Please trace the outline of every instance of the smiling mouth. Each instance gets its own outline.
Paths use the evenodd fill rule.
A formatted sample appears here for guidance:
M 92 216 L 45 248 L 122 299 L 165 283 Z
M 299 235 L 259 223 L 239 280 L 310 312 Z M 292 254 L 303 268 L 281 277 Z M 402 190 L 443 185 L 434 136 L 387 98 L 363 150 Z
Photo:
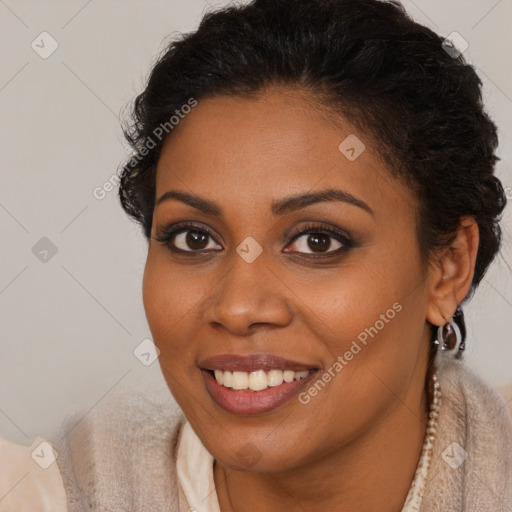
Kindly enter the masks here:
M 239 415 L 255 415 L 269 412 L 278 408 L 291 401 L 314 377 L 320 369 L 315 363 L 295 360 L 269 353 L 259 352 L 250 354 L 225 353 L 207 357 L 198 361 L 198 367 L 201 372 L 207 392 L 215 404 L 229 413 Z
M 225 411 L 232 414 L 246 416 L 268 413 L 283 406 L 299 395 L 300 391 L 317 375 L 318 369 L 295 371 L 285 371 L 276 369 L 267 371 L 257 370 L 251 372 L 210 370 L 205 368 L 201 370 L 207 391 L 214 403 Z M 222 379 L 222 384 L 218 383 L 217 378 Z M 227 382 L 223 381 L 227 375 Z M 290 379 L 292 373 L 294 378 Z M 268 385 L 270 380 L 272 385 Z

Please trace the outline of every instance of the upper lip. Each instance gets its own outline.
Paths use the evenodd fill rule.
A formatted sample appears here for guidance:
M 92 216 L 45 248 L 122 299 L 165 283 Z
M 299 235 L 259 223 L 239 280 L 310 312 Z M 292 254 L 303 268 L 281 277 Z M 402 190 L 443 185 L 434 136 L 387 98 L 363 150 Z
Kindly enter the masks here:
M 240 371 L 250 372 L 262 369 L 263 370 L 279 369 L 284 370 L 302 371 L 314 369 L 318 369 L 314 365 L 302 363 L 271 354 L 265 353 L 257 353 L 247 355 L 227 354 L 223 354 L 205 358 L 198 363 L 200 367 L 207 370 Z

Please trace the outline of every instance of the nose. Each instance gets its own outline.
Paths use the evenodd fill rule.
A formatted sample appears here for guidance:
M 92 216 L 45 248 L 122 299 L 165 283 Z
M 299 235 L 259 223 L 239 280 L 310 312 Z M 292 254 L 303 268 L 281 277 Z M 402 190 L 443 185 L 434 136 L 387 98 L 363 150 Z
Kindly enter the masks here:
M 248 263 L 235 252 L 231 262 L 231 267 L 214 288 L 211 295 L 206 303 L 204 313 L 204 321 L 217 328 L 221 326 L 232 334 L 243 336 L 251 333 L 255 325 L 262 324 L 269 326 L 285 327 L 291 322 L 292 312 L 289 302 L 291 291 L 269 266 L 263 252 L 254 262 Z

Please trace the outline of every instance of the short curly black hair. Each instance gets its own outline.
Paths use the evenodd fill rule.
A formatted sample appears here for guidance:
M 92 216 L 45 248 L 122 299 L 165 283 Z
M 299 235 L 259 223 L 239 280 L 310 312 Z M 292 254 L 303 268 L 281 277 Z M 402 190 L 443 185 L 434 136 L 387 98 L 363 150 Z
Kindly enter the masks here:
M 145 90 L 135 99 L 132 118 L 123 131 L 134 152 L 121 169 L 119 195 L 123 209 L 142 225 L 146 239 L 150 239 L 155 196 L 155 173 L 163 141 L 161 126 L 172 136 L 169 117 L 182 113 L 189 102 L 222 95 L 249 97 L 274 84 L 305 90 L 332 112 L 342 114 L 355 126 L 373 135 L 379 153 L 393 174 L 407 183 L 419 198 L 417 232 L 422 255 L 429 256 L 435 248 L 444 247 L 453 240 L 463 216 L 472 216 L 478 224 L 480 239 L 471 294 L 481 280 L 500 247 L 501 233 L 499 221 L 507 201 L 502 184 L 494 174 L 498 141 L 496 127 L 483 110 L 480 80 L 472 66 L 448 49 L 439 35 L 412 20 L 398 2 L 373 0 L 255 0 L 245 5 L 233 5 L 205 14 L 197 30 L 180 36 L 168 46 L 152 68 Z

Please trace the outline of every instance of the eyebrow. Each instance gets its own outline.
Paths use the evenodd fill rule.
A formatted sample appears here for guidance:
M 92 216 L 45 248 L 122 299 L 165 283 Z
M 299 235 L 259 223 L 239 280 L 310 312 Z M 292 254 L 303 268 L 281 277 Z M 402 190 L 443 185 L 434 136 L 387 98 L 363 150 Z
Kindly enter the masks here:
M 288 196 L 272 203 L 271 210 L 274 216 L 283 215 L 306 207 L 315 203 L 333 201 L 343 202 L 360 208 L 373 215 L 375 214 L 368 204 L 349 193 L 338 189 L 329 188 L 324 190 L 312 193 L 307 193 Z M 174 190 L 171 190 L 164 193 L 156 202 L 156 207 L 167 200 L 177 200 L 187 204 L 194 208 L 199 210 L 204 213 L 216 216 L 223 216 L 222 208 L 215 202 L 193 194 Z

